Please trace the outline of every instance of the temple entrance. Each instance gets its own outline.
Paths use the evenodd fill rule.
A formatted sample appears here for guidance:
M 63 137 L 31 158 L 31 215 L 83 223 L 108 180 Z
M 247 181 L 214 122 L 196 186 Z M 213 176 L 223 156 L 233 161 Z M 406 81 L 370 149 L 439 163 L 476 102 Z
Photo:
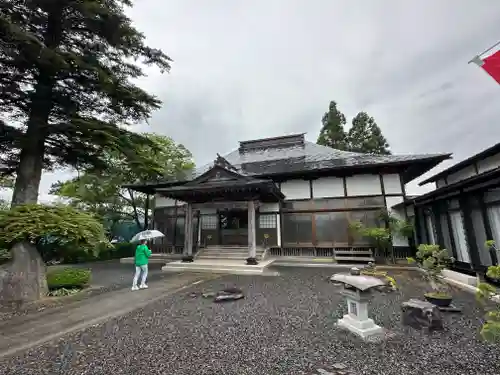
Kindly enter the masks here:
M 233 209 L 220 212 L 219 213 L 220 233 L 221 245 L 244 246 L 248 246 L 248 210 L 238 209 Z

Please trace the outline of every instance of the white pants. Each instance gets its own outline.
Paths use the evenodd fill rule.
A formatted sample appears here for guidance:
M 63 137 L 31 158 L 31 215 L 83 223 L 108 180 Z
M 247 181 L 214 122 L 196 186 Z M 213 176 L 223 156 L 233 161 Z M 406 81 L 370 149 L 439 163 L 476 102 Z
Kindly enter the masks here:
M 136 266 L 135 269 L 135 274 L 133 280 L 133 286 L 137 286 L 137 283 L 139 279 L 139 277 L 142 271 L 141 284 L 141 285 L 145 285 L 148 273 L 148 265 L 144 265 L 142 266 Z

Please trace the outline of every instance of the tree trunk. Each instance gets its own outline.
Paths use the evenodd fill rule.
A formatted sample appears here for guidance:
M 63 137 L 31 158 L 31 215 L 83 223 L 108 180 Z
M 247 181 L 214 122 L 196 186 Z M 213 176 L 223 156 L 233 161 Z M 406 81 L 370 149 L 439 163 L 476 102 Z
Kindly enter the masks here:
M 35 246 L 27 242 L 15 244 L 12 251 L 13 260 L 9 263 L 0 268 L 0 305 L 15 303 L 20 304 L 37 300 L 43 297 L 47 294 L 48 288 L 46 280 L 46 267 L 38 251 Z
M 40 60 L 40 62 L 34 67 L 38 69 L 27 124 L 27 130 L 21 144 L 20 162 L 17 171 L 17 176 L 13 193 L 12 206 L 27 203 L 37 203 L 38 193 L 42 172 L 46 138 L 48 134 L 48 123 L 53 104 L 52 96 L 54 87 L 56 83 L 55 79 L 56 73 L 54 64 L 49 61 Z M 47 26 L 43 35 L 46 48 L 54 50 L 59 46 L 62 34 L 62 18 L 63 10 L 62 5 L 56 2 L 48 9 Z

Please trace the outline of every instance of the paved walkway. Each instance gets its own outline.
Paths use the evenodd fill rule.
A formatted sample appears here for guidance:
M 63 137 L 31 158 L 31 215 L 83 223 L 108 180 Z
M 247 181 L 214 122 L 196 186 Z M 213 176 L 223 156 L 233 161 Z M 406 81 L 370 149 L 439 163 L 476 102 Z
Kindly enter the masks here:
M 212 275 L 183 274 L 167 280 L 160 280 L 149 283 L 149 289 L 133 292 L 128 289 L 123 289 L 98 295 L 94 297 L 45 311 L 41 313 L 11 319 L 0 324 L 0 359 L 10 356 L 20 351 L 24 351 L 72 332 L 98 324 L 112 318 L 120 316 L 170 295 L 187 287 L 198 284 L 206 280 L 216 278 Z

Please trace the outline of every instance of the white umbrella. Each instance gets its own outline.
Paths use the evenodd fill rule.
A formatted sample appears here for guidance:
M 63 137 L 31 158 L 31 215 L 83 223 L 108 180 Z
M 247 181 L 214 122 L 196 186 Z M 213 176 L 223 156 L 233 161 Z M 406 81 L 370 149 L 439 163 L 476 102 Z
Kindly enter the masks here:
M 133 236 L 133 237 L 130 242 L 138 242 L 144 240 L 148 240 L 161 237 L 165 237 L 163 233 L 157 230 L 147 230 L 140 232 Z

